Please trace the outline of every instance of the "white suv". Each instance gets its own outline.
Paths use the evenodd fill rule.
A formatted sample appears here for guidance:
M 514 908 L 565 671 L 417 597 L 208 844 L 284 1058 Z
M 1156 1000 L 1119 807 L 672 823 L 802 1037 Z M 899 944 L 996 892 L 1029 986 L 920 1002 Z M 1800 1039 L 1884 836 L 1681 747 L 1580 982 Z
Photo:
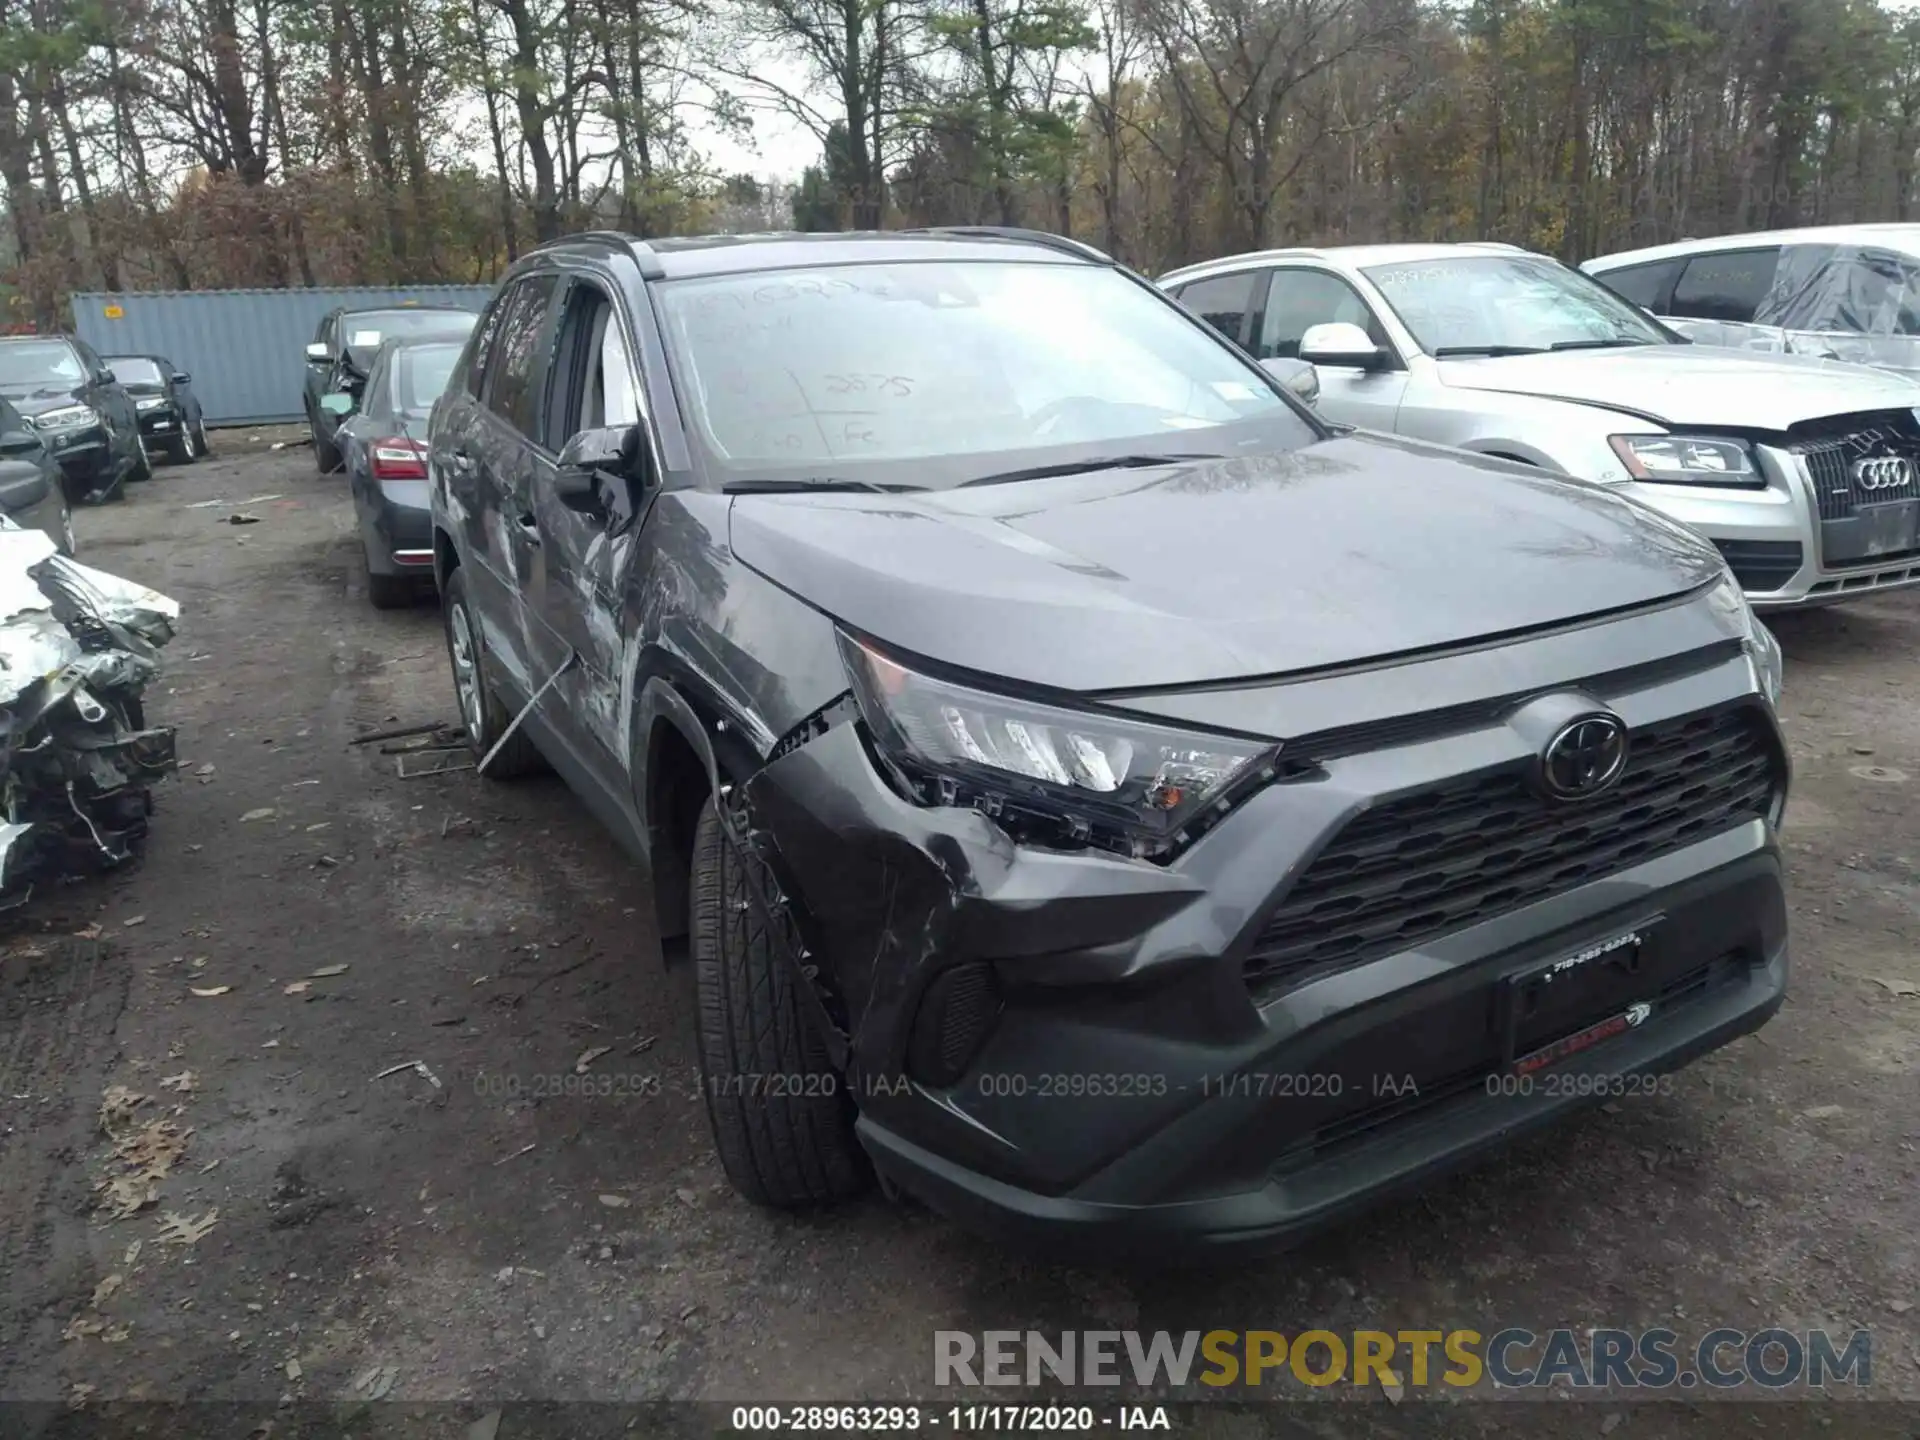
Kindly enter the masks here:
M 1920 582 L 1920 383 L 1885 371 L 1815 359 L 1692 345 L 1598 283 L 1545 257 L 1500 244 L 1281 249 L 1208 262 L 1161 276 L 1160 285 L 1262 360 L 1293 357 L 1315 365 L 1321 385 L 1317 409 L 1330 420 L 1432 441 L 1620 487 L 1716 543 L 1756 607 L 1799 607 Z

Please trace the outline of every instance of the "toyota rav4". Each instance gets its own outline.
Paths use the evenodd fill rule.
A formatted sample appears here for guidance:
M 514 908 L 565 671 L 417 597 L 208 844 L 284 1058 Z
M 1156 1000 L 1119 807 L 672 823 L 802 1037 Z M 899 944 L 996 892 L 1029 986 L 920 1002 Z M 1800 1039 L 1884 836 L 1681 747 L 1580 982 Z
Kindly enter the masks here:
M 1780 654 L 1713 548 L 1616 490 L 1419 443 L 1331 428 L 1250 357 L 1142 280 L 1083 245 L 1021 231 L 644 240 L 598 233 L 547 245 L 514 265 L 467 343 L 427 431 L 434 551 L 456 692 L 483 775 L 552 764 L 631 850 L 651 887 L 659 938 L 689 943 L 705 1104 L 725 1174 L 752 1201 L 792 1208 L 848 1197 L 872 1177 L 983 1230 L 1101 1253 L 1276 1243 L 1756 1028 L 1781 1004 L 1789 960 L 1776 833 L 1789 773 L 1775 714 Z

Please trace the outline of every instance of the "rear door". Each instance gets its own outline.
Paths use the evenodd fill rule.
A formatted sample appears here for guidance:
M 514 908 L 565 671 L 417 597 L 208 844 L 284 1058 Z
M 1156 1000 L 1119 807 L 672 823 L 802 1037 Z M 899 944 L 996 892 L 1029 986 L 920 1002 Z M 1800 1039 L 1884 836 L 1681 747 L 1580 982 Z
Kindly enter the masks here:
M 625 737 L 620 716 L 623 582 L 651 494 L 630 497 L 634 509 L 608 520 L 595 519 L 562 506 L 553 492 L 548 472 L 535 495 L 535 513 L 544 548 L 542 614 L 557 653 L 578 658 L 559 686 L 566 712 L 553 718 L 568 730 L 568 738 L 610 792 L 625 795 Z M 597 273 L 572 274 L 561 297 L 547 432 L 555 452 L 579 429 L 641 425 L 648 449 L 655 450 L 646 419 L 636 337 L 612 287 Z
M 1256 323 L 1266 279 L 1265 272 L 1256 269 L 1200 279 L 1186 284 L 1170 287 L 1168 293 L 1181 304 L 1243 349 L 1249 344 L 1249 325 Z
M 559 275 L 542 270 L 519 278 L 502 300 L 496 332 L 490 338 L 479 404 L 472 408 L 469 431 L 450 458 L 455 466 L 469 467 L 480 513 L 474 519 L 483 536 L 478 553 L 490 572 L 489 600 L 475 598 L 491 653 L 525 700 L 565 658 L 539 616 L 547 559 L 535 512 L 537 489 L 552 478 L 553 461 L 546 437 L 546 401 Z
M 315 330 L 313 342 L 327 347 L 330 359 L 318 361 L 310 358 L 306 360 L 303 381 L 305 407 L 310 419 L 318 423 L 320 396 L 325 393 L 327 377 L 331 368 L 331 357 L 334 352 L 338 311 L 323 316 Z

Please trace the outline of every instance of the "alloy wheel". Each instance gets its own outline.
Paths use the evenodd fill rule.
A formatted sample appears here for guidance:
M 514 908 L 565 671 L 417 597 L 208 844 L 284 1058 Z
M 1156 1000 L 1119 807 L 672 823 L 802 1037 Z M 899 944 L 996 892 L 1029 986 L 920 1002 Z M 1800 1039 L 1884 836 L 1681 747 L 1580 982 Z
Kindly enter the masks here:
M 462 717 L 472 741 L 477 747 L 483 743 L 484 715 L 477 661 L 477 649 L 466 607 L 456 603 L 447 611 L 455 685 Z

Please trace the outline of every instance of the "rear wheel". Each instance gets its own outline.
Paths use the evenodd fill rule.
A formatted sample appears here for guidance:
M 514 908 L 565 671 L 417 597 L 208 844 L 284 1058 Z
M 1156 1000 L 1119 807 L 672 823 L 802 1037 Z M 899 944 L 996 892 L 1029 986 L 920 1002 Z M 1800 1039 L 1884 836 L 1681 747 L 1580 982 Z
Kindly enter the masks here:
M 486 677 L 486 666 L 480 627 L 467 597 L 463 570 L 456 567 L 446 579 L 443 616 L 460 715 L 477 760 L 483 759 L 500 739 L 513 719 L 493 694 Z M 544 769 L 544 760 L 524 730 L 516 730 L 484 772 L 487 777 L 508 779 Z
M 169 463 L 177 465 L 190 464 L 197 456 L 191 436 L 183 431 L 169 438 L 167 448 Z
M 153 476 L 153 465 L 142 435 L 136 434 L 136 456 L 133 466 L 126 477 L 128 481 L 139 483 L 151 480 Z
M 690 923 L 697 996 L 697 1042 L 705 1102 L 719 1157 L 732 1186 L 753 1203 L 780 1209 L 814 1208 L 851 1198 L 868 1188 L 873 1173 L 854 1133 L 854 1106 L 802 1006 L 798 975 L 751 897 L 744 861 L 723 830 L 713 797 L 709 797 L 698 821 L 692 865 Z

